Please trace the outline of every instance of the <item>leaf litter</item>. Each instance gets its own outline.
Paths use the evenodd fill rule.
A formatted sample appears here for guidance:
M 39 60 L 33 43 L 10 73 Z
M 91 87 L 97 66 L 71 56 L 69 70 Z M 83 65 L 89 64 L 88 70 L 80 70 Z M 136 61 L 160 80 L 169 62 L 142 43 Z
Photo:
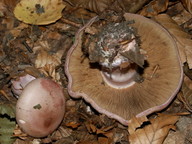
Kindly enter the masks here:
M 179 115 L 181 114 L 168 114 L 170 115 L 165 114 L 161 114 L 159 113 L 155 118 L 151 119 L 148 120 L 146 117 L 136 118 L 136 117 L 130 120 L 130 124 L 128 128 L 129 134 L 129 140 L 131 144 L 159 144 L 163 143 L 163 142 L 167 136 L 170 129 L 175 130 L 176 130 L 175 122 L 176 123 L 179 119 Z
M 130 142 L 131 144 L 166 143 L 177 142 L 173 139 L 178 138 L 178 142 L 187 143 L 192 142 L 192 137 L 190 134 L 192 130 L 191 123 L 191 115 L 183 116 L 185 113 L 180 115 L 178 112 L 191 112 L 192 92 L 191 79 L 186 77 L 177 98 L 167 110 L 147 118 L 148 117 L 137 118 L 133 117 L 130 122 L 128 128 L 109 118 L 94 111 L 88 104 L 81 100 L 74 100 L 69 97 L 66 92 L 66 88 L 67 80 L 64 74 L 63 65 L 65 61 L 66 53 L 74 41 L 74 36 L 79 27 L 84 25 L 85 21 L 98 14 L 101 15 L 108 11 L 119 12 L 128 12 L 139 13 L 146 16 L 150 16 L 164 26 L 172 35 L 175 39 L 178 45 L 182 62 L 189 65 L 189 71 L 192 67 L 191 50 L 191 33 L 190 28 L 192 23 L 190 20 L 192 17 L 190 13 L 190 1 L 182 0 L 184 7 L 180 1 L 172 2 L 168 0 L 161 2 L 159 0 L 141 1 L 132 5 L 136 1 L 123 1 L 119 2 L 115 1 L 101 1 L 87 0 L 82 2 L 74 0 L 66 0 L 64 3 L 57 11 L 63 10 L 61 14 L 57 13 L 54 19 L 47 19 L 47 15 L 51 14 L 55 9 L 46 8 L 40 3 L 35 3 L 35 14 L 27 22 L 21 15 L 24 11 L 19 12 L 19 22 L 14 16 L 14 10 L 16 3 L 10 0 L 2 0 L 0 3 L 0 34 L 1 38 L 0 43 L 0 97 L 1 103 L 0 123 L 7 123 L 9 130 L 6 137 L 8 143 L 12 143 L 12 135 L 16 144 L 39 143 L 54 143 L 59 144 L 63 143 L 70 144 L 74 143 L 79 144 L 109 144 L 113 143 L 122 144 L 126 144 Z M 64 90 L 66 94 L 68 104 L 66 108 L 66 112 L 65 117 L 60 127 L 52 134 L 46 138 L 36 139 L 26 135 L 20 129 L 15 123 L 14 116 L 14 110 L 11 111 L 7 105 L 14 105 L 16 101 L 10 88 L 10 80 L 26 74 L 31 74 L 37 77 L 41 76 L 50 77 L 64 86 Z M 4 114 L 8 115 L 5 122 Z M 128 9 L 131 5 L 133 9 Z M 0 143 L 4 142 L 0 138 Z M 42 24 L 46 26 L 38 26 Z M 113 4 L 113 7 L 108 7 Z M 49 13 L 45 13 L 47 10 Z M 30 23 L 30 25 L 24 23 Z M 172 111 L 170 114 L 170 108 Z M 58 20 L 61 16 L 62 18 Z M 2 136 L 2 131 L 0 130 Z

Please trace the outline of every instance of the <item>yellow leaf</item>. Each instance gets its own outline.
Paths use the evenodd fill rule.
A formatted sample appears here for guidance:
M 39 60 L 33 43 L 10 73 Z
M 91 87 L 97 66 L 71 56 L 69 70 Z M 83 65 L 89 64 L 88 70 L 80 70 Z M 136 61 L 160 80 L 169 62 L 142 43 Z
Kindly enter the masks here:
M 61 14 L 62 11 L 65 6 L 62 1 L 63 0 L 21 0 L 16 6 L 14 10 L 14 14 L 16 18 L 26 23 L 36 25 L 44 25 L 52 23 L 61 18 L 62 15 Z
M 128 129 L 129 133 L 130 133 L 129 140 L 131 144 L 160 144 L 163 142 L 167 135 L 170 129 L 174 129 L 175 131 L 175 127 L 174 124 L 178 121 L 179 117 L 179 116 L 175 114 L 169 115 L 163 114 L 159 114 L 159 116 L 154 119 L 153 119 L 146 121 L 146 117 L 140 118 L 134 118 L 130 121 Z M 146 122 L 148 123 L 143 123 Z

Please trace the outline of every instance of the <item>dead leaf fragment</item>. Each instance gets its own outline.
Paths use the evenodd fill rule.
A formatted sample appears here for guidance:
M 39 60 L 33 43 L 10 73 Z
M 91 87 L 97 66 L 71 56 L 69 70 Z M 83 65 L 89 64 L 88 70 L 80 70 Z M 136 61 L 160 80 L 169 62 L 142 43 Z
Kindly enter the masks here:
M 182 3 L 185 9 L 192 14 L 192 1 L 190 0 L 180 0 Z
M 70 127 L 74 129 L 79 127 L 81 124 L 79 123 L 77 123 L 73 121 L 65 124 L 67 127 Z
M 44 25 L 52 23 L 61 18 L 61 13 L 65 6 L 62 1 L 63 0 L 21 0 L 16 6 L 14 10 L 14 14 L 16 18 L 26 23 L 36 25 Z
M 48 40 L 49 39 L 60 40 L 61 39 L 61 35 L 57 32 L 49 32 L 47 35 Z
M 191 58 L 192 52 L 192 42 L 191 37 L 188 33 L 184 32 L 180 26 L 172 19 L 168 15 L 164 14 L 161 14 L 154 17 L 157 22 L 158 22 L 166 28 L 171 34 L 175 40 L 178 47 L 180 56 L 182 63 L 183 63 L 187 62 L 189 66 L 190 70 L 192 67 L 192 56 Z
M 174 124 L 178 121 L 179 117 L 179 116 L 175 114 L 169 115 L 164 114 L 160 114 L 154 119 L 153 119 L 146 121 L 146 117 L 138 118 L 135 117 L 130 121 L 128 129 L 129 133 L 130 133 L 129 140 L 131 144 L 149 144 L 153 143 L 158 144 L 162 144 L 168 134 L 168 133 L 170 129 L 174 129 L 175 131 L 175 127 Z M 143 123 L 144 122 L 146 123 Z
M 11 33 L 13 37 L 18 37 L 23 29 L 27 28 L 29 26 L 26 24 L 23 23 L 19 24 L 19 26 L 10 30 L 10 34 Z
M 83 8 L 78 14 L 82 13 L 80 14 L 82 15 L 84 13 L 86 12 L 82 10 L 89 10 L 89 14 L 91 10 L 91 12 L 100 13 L 102 13 L 109 9 L 118 12 L 128 12 L 135 13 L 140 9 L 141 9 L 143 5 L 147 3 L 150 0 L 67 0 L 66 3 L 67 6 L 66 9 L 73 9 L 70 7 L 79 8 L 77 9 Z
M 140 14 L 144 16 L 151 17 L 156 15 L 166 10 L 168 7 L 169 0 L 155 0 L 151 2 L 143 8 L 140 12 Z
M 188 111 L 192 112 L 192 86 L 191 88 L 192 84 L 192 82 L 187 76 L 186 78 L 185 76 L 184 81 L 182 85 L 181 91 L 178 96 L 178 99 L 183 103 L 185 107 Z
M 59 83 L 60 83 L 60 76 L 58 72 L 56 72 L 56 67 L 60 65 L 61 63 L 61 58 L 64 52 L 64 50 L 60 50 L 55 53 L 52 53 L 52 54 L 47 51 L 43 48 L 39 48 L 39 50 L 35 52 L 38 52 L 37 59 L 36 57 L 35 63 L 35 67 L 38 69 L 46 76 L 53 78 L 53 80 Z

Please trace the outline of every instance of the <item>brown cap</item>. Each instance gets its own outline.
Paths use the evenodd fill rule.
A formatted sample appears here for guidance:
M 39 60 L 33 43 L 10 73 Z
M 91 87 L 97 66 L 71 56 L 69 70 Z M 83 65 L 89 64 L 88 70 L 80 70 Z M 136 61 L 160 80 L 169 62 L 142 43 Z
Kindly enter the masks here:
M 121 89 L 116 89 L 111 87 L 107 84 L 103 82 L 103 78 L 100 69 L 91 67 L 88 58 L 87 58 L 82 61 L 82 57 L 83 53 L 81 50 L 82 43 L 81 39 L 83 31 L 85 28 L 95 21 L 96 17 L 90 20 L 88 24 L 83 28 L 79 30 L 76 36 L 76 40 L 74 44 L 69 51 L 67 57 L 65 67 L 65 71 L 69 81 L 68 85 L 68 89 L 69 93 L 72 97 L 77 98 L 82 97 L 94 107 L 97 111 L 117 120 L 123 124 L 127 126 L 128 121 L 131 117 L 136 115 L 138 117 L 144 115 L 148 115 L 154 112 L 159 111 L 167 107 L 174 98 L 181 86 L 183 73 L 179 56 L 175 42 L 171 36 L 163 27 L 151 20 L 139 15 L 126 13 L 124 16 L 126 20 L 133 20 L 136 22 L 130 25 L 138 29 L 138 34 L 141 38 L 141 48 L 148 53 L 146 55 L 147 59 L 146 61 L 148 65 L 145 67 L 143 73 L 144 81 L 140 83 L 136 83 L 130 87 Z

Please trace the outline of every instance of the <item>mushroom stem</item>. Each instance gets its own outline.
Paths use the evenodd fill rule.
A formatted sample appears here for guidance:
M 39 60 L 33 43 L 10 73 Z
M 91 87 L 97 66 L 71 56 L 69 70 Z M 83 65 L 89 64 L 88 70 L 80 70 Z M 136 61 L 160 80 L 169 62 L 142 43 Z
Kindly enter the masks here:
M 136 70 L 137 69 L 137 65 L 136 64 L 132 64 L 132 65 L 125 68 L 119 69 L 121 68 L 111 69 L 112 70 L 107 69 L 104 67 L 102 67 L 101 74 L 103 78 L 103 81 L 107 84 L 113 88 L 120 89 L 127 88 L 135 84 L 136 83 L 135 79 L 138 74 Z

